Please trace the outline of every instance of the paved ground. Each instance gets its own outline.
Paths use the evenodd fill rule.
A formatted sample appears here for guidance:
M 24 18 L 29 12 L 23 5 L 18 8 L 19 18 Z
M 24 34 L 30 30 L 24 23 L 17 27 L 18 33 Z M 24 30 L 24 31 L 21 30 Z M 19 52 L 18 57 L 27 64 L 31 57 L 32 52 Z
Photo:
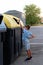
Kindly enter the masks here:
M 36 38 L 31 40 L 30 39 L 31 45 L 32 54 L 33 58 L 31 60 L 26 62 L 24 61 L 27 56 L 26 57 L 26 53 L 24 49 L 24 47 L 21 54 L 22 55 L 18 57 L 16 61 L 12 64 L 10 65 L 43 65 L 43 27 L 38 26 L 36 27 L 31 27 L 31 29 L 30 29 L 36 36 Z
M 34 44 L 36 45 L 32 44 L 31 43 L 31 47 L 33 58 L 29 61 L 24 62 L 26 61 L 24 61 L 27 56 L 26 57 L 26 53 L 24 49 L 23 48 L 22 53 L 20 57 L 18 58 L 17 59 L 13 64 L 10 65 L 43 65 L 43 44 Z
M 30 32 L 31 30 L 34 35 L 35 33 L 36 38 L 35 38 L 29 41 L 32 43 L 43 43 L 43 26 L 32 26 L 30 30 Z

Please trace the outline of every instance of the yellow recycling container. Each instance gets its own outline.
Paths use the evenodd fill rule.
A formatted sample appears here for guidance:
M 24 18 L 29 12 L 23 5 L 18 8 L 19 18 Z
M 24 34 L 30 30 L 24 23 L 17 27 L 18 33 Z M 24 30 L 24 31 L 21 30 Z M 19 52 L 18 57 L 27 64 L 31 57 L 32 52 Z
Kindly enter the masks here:
M 4 56 L 4 65 L 8 64 L 6 65 L 8 65 L 12 63 L 13 61 L 14 63 L 14 59 L 18 57 L 16 56 L 19 56 L 21 53 L 22 41 L 22 32 L 20 31 L 22 31 L 20 27 L 20 24 L 17 23 L 19 22 L 23 25 L 22 21 L 18 18 L 14 16 L 6 14 L 2 14 L 3 16 L 3 21 L 7 27 L 6 33 L 3 35 L 5 35 L 4 38 L 4 51 L 5 49 L 4 53 L 5 51 Z M 19 27 L 19 28 L 18 29 L 18 27 Z
M 10 28 L 20 27 L 21 26 L 17 23 L 20 22 L 20 19 L 14 16 L 6 14 L 3 14 L 4 18 L 3 16 L 3 20 L 7 27 Z M 23 22 L 20 23 L 23 25 Z

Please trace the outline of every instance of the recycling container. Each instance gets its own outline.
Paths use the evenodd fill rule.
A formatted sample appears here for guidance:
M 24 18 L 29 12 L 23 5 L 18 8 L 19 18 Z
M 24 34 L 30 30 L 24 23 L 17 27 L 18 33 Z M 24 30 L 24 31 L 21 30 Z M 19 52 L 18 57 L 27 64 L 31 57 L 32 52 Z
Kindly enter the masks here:
M 6 27 L 3 21 L 3 17 L 4 16 L 0 15 L 0 65 L 4 65 L 4 60 L 3 62 L 4 58 L 4 45 L 3 41 L 4 39 L 4 35 L 6 31 Z
M 4 37 L 4 42 L 3 40 L 4 46 L 4 51 L 5 49 L 4 54 L 4 65 L 8 65 L 14 62 L 15 59 L 21 54 L 22 46 L 22 33 L 20 32 L 22 32 L 19 24 L 17 23 L 20 21 L 19 18 L 17 18 L 13 16 L 5 14 L 2 15 L 4 16 L 3 20 L 7 28 L 7 32 L 5 32 Z

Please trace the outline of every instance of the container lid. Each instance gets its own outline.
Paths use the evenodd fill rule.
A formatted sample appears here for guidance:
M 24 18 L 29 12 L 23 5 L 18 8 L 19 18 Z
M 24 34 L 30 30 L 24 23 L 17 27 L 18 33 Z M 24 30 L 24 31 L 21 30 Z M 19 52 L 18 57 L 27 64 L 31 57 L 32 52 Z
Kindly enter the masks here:
M 20 19 L 14 16 L 6 14 L 3 14 L 4 17 L 3 18 L 4 23 L 5 23 L 8 28 L 14 28 L 19 27 L 21 26 L 17 23 L 20 22 Z

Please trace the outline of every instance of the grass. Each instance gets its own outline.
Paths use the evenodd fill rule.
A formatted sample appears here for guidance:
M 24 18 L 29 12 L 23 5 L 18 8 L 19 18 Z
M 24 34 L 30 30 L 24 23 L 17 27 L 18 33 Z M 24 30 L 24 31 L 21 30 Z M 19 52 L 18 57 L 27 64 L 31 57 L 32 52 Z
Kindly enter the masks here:
M 34 24 L 31 26 L 43 26 L 43 24 Z

